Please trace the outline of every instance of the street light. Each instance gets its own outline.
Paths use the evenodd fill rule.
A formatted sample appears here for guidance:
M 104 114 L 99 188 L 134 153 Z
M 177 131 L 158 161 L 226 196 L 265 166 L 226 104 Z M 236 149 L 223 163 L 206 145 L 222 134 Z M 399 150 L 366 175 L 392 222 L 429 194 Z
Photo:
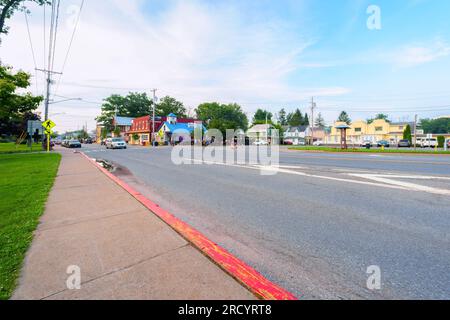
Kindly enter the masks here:
M 54 104 L 70 101 L 82 101 L 82 98 L 70 98 L 66 99 L 57 101 L 52 101 L 48 103 L 50 104 Z

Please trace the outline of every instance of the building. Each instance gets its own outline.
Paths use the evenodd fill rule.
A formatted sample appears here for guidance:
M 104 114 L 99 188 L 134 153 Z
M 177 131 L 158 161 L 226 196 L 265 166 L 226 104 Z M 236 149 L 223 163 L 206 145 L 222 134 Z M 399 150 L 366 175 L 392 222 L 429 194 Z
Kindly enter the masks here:
M 275 128 L 273 125 L 269 124 L 258 124 L 260 125 L 255 125 L 252 127 L 247 131 L 247 135 L 251 144 L 257 141 L 268 143 L 268 144 L 272 142 L 271 139 L 272 133 L 274 133 Z
M 104 129 L 104 125 L 100 123 L 97 123 L 96 128 L 96 143 L 100 144 L 102 140 L 102 136 Z
M 127 133 L 128 139 L 129 144 L 138 145 L 150 145 L 152 136 L 154 132 L 159 132 L 163 124 L 168 121 L 169 116 L 159 117 L 155 117 L 154 131 L 153 128 L 153 122 L 151 116 L 146 116 L 134 119 L 132 125 Z M 186 124 L 193 123 L 197 120 L 192 119 L 182 118 L 177 118 L 175 114 L 170 114 L 175 116 L 177 123 L 182 124 Z M 161 137 L 159 139 L 157 134 L 156 139 L 161 141 Z
M 399 123 L 391 123 L 383 119 L 377 119 L 370 124 L 363 120 L 359 120 L 352 123 L 347 131 L 347 143 L 350 144 L 358 145 L 365 141 L 370 141 L 374 144 L 384 139 L 392 144 L 395 144 L 402 140 L 404 131 L 409 124 L 411 128 L 412 134 L 414 134 L 414 123 L 405 122 Z M 335 126 L 332 127 L 330 135 L 325 138 L 325 143 L 330 144 L 340 144 L 341 134 L 337 128 L 335 128 L 346 123 L 336 121 Z
M 120 135 L 118 136 L 122 137 L 127 138 L 127 131 L 128 133 L 132 125 L 134 119 L 135 118 L 115 116 L 117 117 L 114 117 L 112 124 L 114 128 L 118 128 L 120 131 Z M 115 136 L 115 134 L 113 131 L 113 136 Z
M 316 127 L 312 130 L 311 126 L 299 126 L 297 127 L 290 127 L 284 131 L 284 142 L 291 143 L 294 145 L 302 145 L 311 144 L 316 141 L 323 141 L 326 139 L 327 133 L 325 129 L 318 128 Z
M 307 141 L 307 133 L 309 126 L 299 126 L 295 127 L 289 127 L 285 130 L 283 134 L 285 144 L 286 143 L 288 143 L 294 145 L 306 145 Z
M 203 139 L 203 134 L 207 131 L 202 122 L 195 121 L 193 120 L 189 121 L 185 121 L 179 122 L 179 121 L 176 115 L 172 113 L 167 116 L 166 120 L 160 126 L 156 136 L 156 141 L 161 144 L 173 144 L 177 143 L 182 142 L 183 138 L 182 135 L 187 133 L 190 137 L 194 135 L 194 131 L 198 128 L 202 132 L 199 132 L 201 142 Z

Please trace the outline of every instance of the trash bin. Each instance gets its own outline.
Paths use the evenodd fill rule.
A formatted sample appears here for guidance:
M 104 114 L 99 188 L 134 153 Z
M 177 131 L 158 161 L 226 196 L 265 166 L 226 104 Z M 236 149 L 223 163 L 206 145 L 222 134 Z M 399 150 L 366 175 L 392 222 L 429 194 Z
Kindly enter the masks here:
M 370 144 L 366 144 L 366 149 L 369 149 L 367 150 L 371 149 L 371 145 Z

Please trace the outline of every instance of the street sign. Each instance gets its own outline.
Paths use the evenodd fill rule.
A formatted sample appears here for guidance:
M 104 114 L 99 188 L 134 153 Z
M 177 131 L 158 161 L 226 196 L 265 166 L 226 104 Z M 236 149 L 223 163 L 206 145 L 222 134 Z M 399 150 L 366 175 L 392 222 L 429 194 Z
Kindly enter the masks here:
M 50 120 L 45 121 L 42 125 L 47 131 L 47 129 L 49 130 L 53 129 L 56 125 L 53 121 L 49 119 Z
M 45 130 L 44 133 L 47 137 L 47 152 L 50 152 L 50 137 L 52 133 L 52 129 L 57 125 L 54 122 L 49 119 L 43 123 L 42 126 Z
M 36 132 L 40 135 L 42 135 L 43 129 L 43 127 L 42 122 L 37 120 L 38 121 L 29 120 L 27 124 L 27 131 L 30 136 L 33 136 Z

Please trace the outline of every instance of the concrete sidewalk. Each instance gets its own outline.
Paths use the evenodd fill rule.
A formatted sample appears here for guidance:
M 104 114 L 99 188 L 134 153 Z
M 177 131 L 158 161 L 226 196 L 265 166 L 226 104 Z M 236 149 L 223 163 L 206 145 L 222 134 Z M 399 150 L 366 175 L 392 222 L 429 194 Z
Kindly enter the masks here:
M 62 150 L 62 160 L 57 177 L 32 245 L 25 260 L 19 284 L 12 299 L 207 299 L 255 299 L 255 296 L 203 255 L 135 199 L 106 176 L 84 157 L 69 150 Z M 81 290 L 68 290 L 66 282 L 70 275 L 66 272 L 69 266 L 78 266 L 81 271 Z

